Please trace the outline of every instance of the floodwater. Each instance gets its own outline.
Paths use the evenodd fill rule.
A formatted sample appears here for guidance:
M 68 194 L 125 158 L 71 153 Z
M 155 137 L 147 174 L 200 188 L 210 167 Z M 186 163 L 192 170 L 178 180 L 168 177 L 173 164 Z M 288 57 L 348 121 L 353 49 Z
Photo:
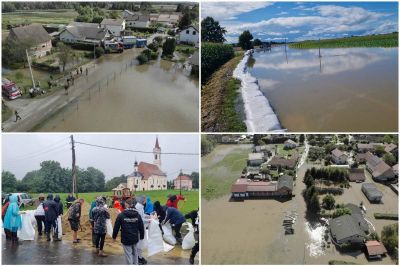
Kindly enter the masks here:
M 180 64 L 162 60 L 158 60 L 144 65 L 137 65 L 135 58 L 141 50 L 132 49 L 120 54 L 114 54 L 106 55 L 98 60 L 95 70 L 89 76 L 87 80 L 85 76 L 76 81 L 75 86 L 84 86 L 88 88 L 83 95 L 36 128 L 35 131 L 118 131 L 141 132 L 178 131 L 189 132 L 198 131 L 198 112 L 199 100 L 198 80 L 188 76 Z
M 248 63 L 248 71 L 258 79 L 261 90 L 267 98 L 277 114 L 282 126 L 290 131 L 371 131 L 375 132 L 390 131 L 397 131 L 398 125 L 398 48 L 359 48 L 321 49 L 321 57 L 319 57 L 318 49 L 289 49 L 285 52 L 284 46 L 278 46 L 269 51 L 254 52 L 253 60 Z

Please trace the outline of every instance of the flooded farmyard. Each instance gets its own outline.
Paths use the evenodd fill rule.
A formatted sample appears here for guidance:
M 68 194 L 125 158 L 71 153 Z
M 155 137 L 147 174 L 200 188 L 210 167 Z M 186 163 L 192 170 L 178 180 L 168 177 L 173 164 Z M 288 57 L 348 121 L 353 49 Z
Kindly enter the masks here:
M 318 49 L 290 49 L 283 45 L 274 47 L 268 51 L 260 51 L 253 54 L 253 61 L 249 64 L 248 71 L 259 80 L 260 89 L 269 101 L 276 113 L 282 126 L 290 131 L 397 131 L 398 111 L 398 75 L 398 48 L 346 48 L 320 49 L 321 57 Z

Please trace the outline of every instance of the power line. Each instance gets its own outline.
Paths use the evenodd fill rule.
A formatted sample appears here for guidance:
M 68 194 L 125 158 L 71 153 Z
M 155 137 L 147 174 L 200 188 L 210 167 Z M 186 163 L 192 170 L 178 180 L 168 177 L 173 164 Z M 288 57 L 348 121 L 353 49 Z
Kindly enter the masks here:
M 150 151 L 134 150 L 129 149 L 125 149 L 112 147 L 99 145 L 86 143 L 77 141 L 75 141 L 75 144 L 79 144 L 88 146 L 106 149 L 122 151 L 127 152 L 136 153 L 140 153 L 151 154 L 154 152 Z M 170 152 L 161 152 L 161 154 L 166 155 L 184 155 L 197 156 L 200 154 L 196 153 L 188 153 Z
M 49 153 L 61 152 L 62 151 L 66 150 L 67 147 L 68 149 L 70 148 L 66 145 L 68 144 L 63 144 L 60 146 L 54 147 L 51 149 L 45 151 L 40 154 L 37 154 L 33 156 L 23 157 L 25 158 L 11 160 L 7 162 L 7 164 L 18 163 L 16 162 L 24 161 L 36 158 L 38 158 Z

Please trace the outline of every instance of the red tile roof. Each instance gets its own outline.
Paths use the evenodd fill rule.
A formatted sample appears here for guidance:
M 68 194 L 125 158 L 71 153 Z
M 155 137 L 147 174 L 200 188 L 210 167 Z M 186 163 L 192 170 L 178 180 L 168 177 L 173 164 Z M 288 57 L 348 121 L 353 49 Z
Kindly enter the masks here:
M 370 257 L 371 256 L 382 255 L 386 253 L 387 253 L 387 251 L 383 244 L 378 241 L 374 240 L 372 241 L 367 241 L 365 244 L 367 251 Z
M 185 175 L 180 175 L 174 180 L 179 180 L 177 181 L 182 180 L 191 180 L 191 178 L 189 176 Z
M 138 172 L 142 174 L 143 175 L 143 179 L 147 179 L 152 175 L 165 176 L 166 178 L 166 175 L 163 171 L 162 173 L 161 169 L 156 165 L 144 162 L 140 162 L 138 166 Z

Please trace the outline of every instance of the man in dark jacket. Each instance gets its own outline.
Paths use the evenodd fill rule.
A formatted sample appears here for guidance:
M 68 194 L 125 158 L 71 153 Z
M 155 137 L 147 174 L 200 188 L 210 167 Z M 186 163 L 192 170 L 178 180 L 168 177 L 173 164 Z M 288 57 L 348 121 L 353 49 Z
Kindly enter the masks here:
M 47 241 L 51 241 L 50 234 L 51 236 L 51 230 L 53 227 L 53 231 L 56 232 L 56 226 L 57 228 L 56 222 L 58 215 L 58 204 L 53 200 L 53 196 L 52 194 L 48 194 L 47 199 L 43 204 L 44 211 L 45 213 L 45 232 L 47 237 Z M 53 236 L 53 241 L 59 241 L 60 239 L 59 240 L 56 234 L 54 238 Z
M 62 203 L 59 195 L 56 195 L 54 199 L 54 201 L 55 201 L 57 205 L 58 217 L 61 216 L 62 219 L 63 211 L 63 205 Z M 54 235 L 55 239 L 57 237 L 58 239 L 58 230 L 59 230 L 58 226 L 58 222 L 56 219 L 56 230 L 54 231 Z
M 144 225 L 141 217 L 139 213 L 133 208 L 136 204 L 136 200 L 131 198 L 126 200 L 125 204 L 126 208 L 123 212 L 118 215 L 114 225 L 113 234 L 112 238 L 115 241 L 119 231 L 121 230 L 121 242 L 123 246 L 126 261 L 128 265 L 136 265 L 139 263 L 138 258 L 137 244 L 139 241 L 144 239 Z
M 177 240 L 178 244 L 182 242 L 182 237 L 180 231 L 181 228 L 183 223 L 187 221 L 186 220 L 185 218 L 179 210 L 173 207 L 166 207 L 166 216 L 163 222 L 161 223 L 163 224 L 167 223 L 169 221 L 170 223 L 173 227 L 175 232 L 175 236 Z
M 108 256 L 104 253 L 103 249 L 105 240 L 105 238 L 107 231 L 107 219 L 110 219 L 110 215 L 107 209 L 104 205 L 105 201 L 103 197 L 97 197 L 96 202 L 96 206 L 92 211 L 92 217 L 94 224 L 94 232 L 96 235 L 96 252 L 100 257 L 104 257 Z
M 77 232 L 79 228 L 80 224 L 81 212 L 81 206 L 84 202 L 84 199 L 80 198 L 82 199 L 80 199 L 74 203 L 72 205 L 69 210 L 69 214 L 68 218 L 71 228 L 71 229 L 73 232 L 73 242 L 74 244 L 79 243 L 79 241 L 77 237 Z
M 72 204 L 76 199 L 76 198 L 70 193 L 66 199 L 66 205 L 68 209 L 69 209 Z

